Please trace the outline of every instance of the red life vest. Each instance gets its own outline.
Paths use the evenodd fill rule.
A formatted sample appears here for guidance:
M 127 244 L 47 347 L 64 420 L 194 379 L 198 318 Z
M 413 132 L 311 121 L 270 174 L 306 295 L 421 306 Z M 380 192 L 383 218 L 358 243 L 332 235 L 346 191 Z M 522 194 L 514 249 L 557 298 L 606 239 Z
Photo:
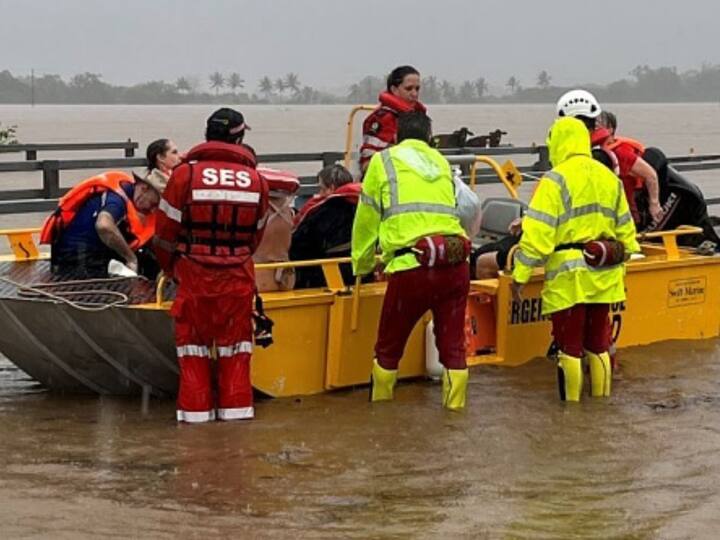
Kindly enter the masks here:
M 110 191 L 114 192 L 126 202 L 126 212 L 129 232 L 133 238 L 128 244 L 131 249 L 136 250 L 144 245 L 153 237 L 155 230 L 155 214 L 143 215 L 139 213 L 128 198 L 123 186 L 125 184 L 134 184 L 135 180 L 131 175 L 120 171 L 108 171 L 108 172 L 86 179 L 75 186 L 59 200 L 58 208 L 45 220 L 40 236 L 40 243 L 45 244 L 52 244 L 57 241 L 62 233 L 75 217 L 86 201 L 95 195 Z
M 363 172 L 373 154 L 386 148 L 396 142 L 397 128 L 397 114 L 414 111 L 426 112 L 426 108 L 421 102 L 410 103 L 385 90 L 378 97 L 380 104 L 363 122 L 363 140 L 360 149 L 360 168 Z
M 352 182 L 341 186 L 329 195 L 321 195 L 317 194 L 307 201 L 295 217 L 294 222 L 295 230 L 305 218 L 319 208 L 328 201 L 333 199 L 342 198 L 351 203 L 357 205 L 359 200 L 363 184 Z
M 178 238 L 177 251 L 203 264 L 241 264 L 247 261 L 255 248 L 264 222 L 263 218 L 267 184 L 256 170 L 254 153 L 245 147 L 217 142 L 209 142 L 194 147 L 187 156 L 188 162 L 175 169 L 173 176 L 187 177 L 188 188 L 182 209 L 181 228 Z

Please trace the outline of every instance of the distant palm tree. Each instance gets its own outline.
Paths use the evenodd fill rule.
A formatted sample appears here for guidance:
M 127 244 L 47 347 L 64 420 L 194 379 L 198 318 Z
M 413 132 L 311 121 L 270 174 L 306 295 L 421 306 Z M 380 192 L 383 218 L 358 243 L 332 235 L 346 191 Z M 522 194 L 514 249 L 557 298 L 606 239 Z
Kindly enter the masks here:
M 211 89 L 215 89 L 217 95 L 220 89 L 225 86 L 225 79 L 220 72 L 215 72 L 209 76 Z
M 191 92 L 191 87 L 190 83 L 187 78 L 183 77 L 181 77 L 176 80 L 175 85 L 176 89 L 180 92 L 184 92 L 189 93 Z
M 546 70 L 542 70 L 538 75 L 537 80 L 537 84 L 539 88 L 545 89 L 549 87 L 551 81 L 551 77 Z
M 475 80 L 474 87 L 475 85 L 475 91 L 478 97 L 478 98 L 482 99 L 488 91 L 488 85 L 484 77 L 480 77 Z
M 234 72 L 230 74 L 227 80 L 227 84 L 235 94 L 236 89 L 240 88 L 244 88 L 245 80 L 240 77 L 239 73 Z
M 273 82 L 268 76 L 264 76 L 259 82 L 258 86 L 260 91 L 264 94 L 267 99 L 272 95 L 273 91 Z
M 275 88 L 279 93 L 283 93 L 286 88 L 285 81 L 281 78 L 276 79 L 276 80 L 274 84 Z
M 475 99 L 475 87 L 473 83 L 469 81 L 464 81 L 460 87 L 459 92 L 459 98 L 460 102 L 465 103 L 472 103 Z
M 443 98 L 446 103 L 451 103 L 455 102 L 457 97 L 455 88 L 449 81 L 443 80 L 440 85 L 440 90 L 442 94 Z
M 514 94 L 519 86 L 519 82 L 517 78 L 513 75 L 508 80 L 506 84 L 507 87 L 510 88 L 511 92 Z
M 300 91 L 300 83 L 299 76 L 294 73 L 289 73 L 285 76 L 284 83 L 285 88 L 291 90 L 294 94 L 298 94 Z

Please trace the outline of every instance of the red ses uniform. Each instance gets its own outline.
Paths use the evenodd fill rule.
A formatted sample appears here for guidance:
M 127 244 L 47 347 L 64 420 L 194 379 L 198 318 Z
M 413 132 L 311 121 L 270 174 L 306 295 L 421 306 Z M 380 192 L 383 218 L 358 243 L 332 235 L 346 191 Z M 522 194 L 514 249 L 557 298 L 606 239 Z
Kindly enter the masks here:
M 254 418 L 254 412 L 250 374 L 250 361 L 253 345 L 252 313 L 255 282 L 252 255 L 261 240 L 268 203 L 268 183 L 257 173 L 254 153 L 246 146 L 211 140 L 190 150 L 184 163 L 175 168 L 160 202 L 155 245 L 161 267 L 178 281 L 178 289 L 171 313 L 175 320 L 175 335 L 180 374 L 177 420 L 188 422 L 203 422 L 216 419 L 227 420 Z M 213 352 L 217 362 L 218 397 L 213 396 L 210 359 Z

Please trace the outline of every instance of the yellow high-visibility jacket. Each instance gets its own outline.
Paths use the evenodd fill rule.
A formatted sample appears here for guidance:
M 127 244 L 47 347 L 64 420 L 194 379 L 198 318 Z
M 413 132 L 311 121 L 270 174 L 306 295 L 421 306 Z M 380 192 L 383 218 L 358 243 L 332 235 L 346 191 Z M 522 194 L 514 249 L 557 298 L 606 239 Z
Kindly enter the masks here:
M 372 272 L 375 267 L 376 247 L 379 241 L 386 274 L 416 268 L 419 264 L 413 254 L 394 256 L 397 250 L 414 245 L 418 239 L 430 235 L 466 235 L 456 214 L 456 196 L 450 165 L 442 155 L 423 141 L 412 139 L 406 139 L 397 145 L 373 156 L 364 177 L 362 191 L 353 226 L 352 239 L 352 262 L 355 275 L 362 275 Z
M 587 265 L 580 249 L 556 250 L 560 244 L 579 243 L 600 239 L 614 239 L 623 243 L 627 254 L 639 251 L 635 228 L 621 182 L 608 168 L 591 158 L 590 136 L 584 124 L 575 118 L 560 118 L 553 125 L 547 139 L 553 169 L 543 176 L 532 198 L 522 224 L 523 232 L 514 260 L 513 279 L 519 283 L 527 283 L 534 267 L 545 267 L 545 279 L 542 295 L 543 314 L 549 314 L 582 303 L 615 303 L 625 299 L 624 276 L 624 263 L 608 268 L 593 268 Z

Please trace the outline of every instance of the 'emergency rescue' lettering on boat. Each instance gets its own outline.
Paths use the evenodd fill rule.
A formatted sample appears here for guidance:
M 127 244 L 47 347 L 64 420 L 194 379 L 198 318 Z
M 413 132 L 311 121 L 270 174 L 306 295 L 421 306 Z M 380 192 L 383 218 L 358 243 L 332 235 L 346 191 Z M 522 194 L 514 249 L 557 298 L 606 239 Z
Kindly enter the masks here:
M 542 316 L 542 298 L 530 298 L 524 299 L 520 302 L 512 301 L 510 323 L 511 325 L 535 323 L 551 319 L 548 315 Z M 616 303 L 610 305 L 610 313 L 618 313 L 626 310 L 625 301 Z

